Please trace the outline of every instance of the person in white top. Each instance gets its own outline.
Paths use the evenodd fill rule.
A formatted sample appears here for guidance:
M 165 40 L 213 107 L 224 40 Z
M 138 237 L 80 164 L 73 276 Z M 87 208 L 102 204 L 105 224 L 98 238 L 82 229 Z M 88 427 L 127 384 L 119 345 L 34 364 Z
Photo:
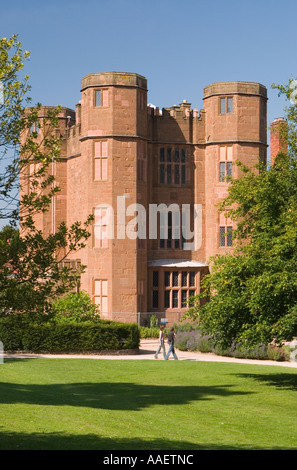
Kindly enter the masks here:
M 159 343 L 158 348 L 154 356 L 155 359 L 158 359 L 158 355 L 162 347 L 164 359 L 166 359 L 166 354 L 164 340 L 164 326 L 162 325 L 160 325 L 159 336 Z

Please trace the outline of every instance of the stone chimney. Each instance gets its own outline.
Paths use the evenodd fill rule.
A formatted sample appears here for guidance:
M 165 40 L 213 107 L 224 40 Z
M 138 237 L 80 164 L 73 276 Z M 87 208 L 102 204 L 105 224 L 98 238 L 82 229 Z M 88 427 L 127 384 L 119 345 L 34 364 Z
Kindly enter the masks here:
M 271 165 L 274 165 L 275 159 L 278 153 L 287 153 L 287 132 L 288 124 L 286 120 L 282 117 L 273 120 L 271 124 L 270 133 L 270 157 Z

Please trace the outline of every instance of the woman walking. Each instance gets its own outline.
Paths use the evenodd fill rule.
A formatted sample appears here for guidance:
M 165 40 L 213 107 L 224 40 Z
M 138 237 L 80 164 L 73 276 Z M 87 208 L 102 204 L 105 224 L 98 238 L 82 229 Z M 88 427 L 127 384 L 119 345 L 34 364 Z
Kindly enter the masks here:
M 159 343 L 158 348 L 154 356 L 155 359 L 158 359 L 158 355 L 162 347 L 163 352 L 163 356 L 165 360 L 166 358 L 166 354 L 164 340 L 164 326 L 162 325 L 160 325 L 159 336 Z

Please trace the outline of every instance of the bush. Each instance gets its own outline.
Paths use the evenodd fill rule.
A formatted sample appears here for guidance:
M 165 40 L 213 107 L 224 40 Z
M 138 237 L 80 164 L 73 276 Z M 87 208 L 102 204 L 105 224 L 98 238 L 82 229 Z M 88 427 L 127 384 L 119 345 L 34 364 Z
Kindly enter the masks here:
M 284 347 L 278 347 L 274 345 L 264 346 L 266 345 L 260 345 L 257 347 L 251 348 L 247 348 L 243 345 L 233 345 L 230 347 L 224 347 L 219 344 L 215 344 L 215 341 L 206 335 L 203 335 L 199 329 L 199 325 L 194 322 L 181 322 L 174 325 L 175 329 L 177 332 L 175 344 L 177 349 L 184 351 L 188 350 L 193 351 L 198 351 L 206 353 L 211 352 L 215 353 L 216 355 L 240 358 L 244 358 L 266 360 L 268 359 L 278 361 L 288 361 L 290 358 L 290 352 Z
M 258 359 L 264 360 L 267 359 L 267 347 L 263 345 L 259 345 L 258 347 L 252 348 L 247 348 L 243 346 L 238 345 L 232 350 L 230 355 L 233 357 L 239 358 Z
M 140 337 L 143 338 L 158 338 L 159 336 L 159 328 L 153 327 L 155 328 L 143 327 L 145 326 L 140 326 Z
M 175 347 L 180 350 L 182 351 L 186 351 L 187 349 L 187 344 L 191 337 L 189 332 L 178 332 L 176 336 L 175 343 Z
M 213 347 L 212 343 L 209 338 L 204 336 L 200 336 L 197 340 L 196 345 L 197 343 L 197 348 L 200 352 L 204 353 L 208 353 L 213 351 Z
M 278 347 L 274 345 L 269 345 L 267 349 L 267 358 L 271 360 L 278 361 L 289 361 L 290 359 L 290 354 L 288 350 L 283 347 Z
M 177 348 L 184 351 L 187 350 L 205 352 L 212 352 L 213 348 L 213 344 L 209 337 L 202 335 L 200 331 L 191 329 L 190 330 L 188 325 L 186 331 L 179 331 L 177 332 L 175 344 Z
M 178 323 L 176 323 L 172 326 L 174 327 L 176 332 L 190 332 L 199 329 L 199 328 L 196 322 L 185 321 L 181 321 Z
M 2 341 L 5 350 L 17 350 L 22 349 L 22 324 L 20 320 L 18 315 L 12 314 L 6 317 L 2 317 L 0 320 L 0 341 Z
M 69 293 L 63 297 L 55 301 L 52 305 L 54 314 L 57 321 L 71 320 L 75 322 L 80 322 L 92 319 L 99 316 L 99 310 L 97 306 L 93 303 L 88 293 L 84 291 L 81 291 L 77 293 Z
M 116 350 L 135 349 L 139 347 L 140 336 L 139 329 L 137 324 L 127 324 L 102 320 L 78 322 L 75 323 L 72 318 L 70 321 L 58 322 L 51 320 L 44 322 L 37 322 L 25 320 L 20 318 L 15 314 L 10 317 L 0 319 L 0 339 L 3 343 L 5 350 L 25 350 L 35 352 L 87 352 L 109 350 Z
M 158 320 L 156 316 L 157 315 L 151 315 L 150 318 L 150 328 L 157 328 L 158 326 Z

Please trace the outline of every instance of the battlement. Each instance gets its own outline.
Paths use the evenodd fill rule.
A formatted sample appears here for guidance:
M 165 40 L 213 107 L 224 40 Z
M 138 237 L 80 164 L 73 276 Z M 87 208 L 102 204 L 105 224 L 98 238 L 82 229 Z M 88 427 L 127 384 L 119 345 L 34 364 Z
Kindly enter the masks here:
M 233 81 L 228 82 L 216 82 L 205 87 L 204 90 L 204 100 L 212 96 L 219 95 L 235 94 L 254 95 L 258 95 L 264 97 L 262 98 L 267 98 L 267 90 L 265 86 L 259 83 L 255 82 Z
M 102 73 L 94 73 L 86 75 L 81 81 L 81 91 L 89 87 L 113 86 L 124 87 L 134 87 L 141 88 L 147 91 L 147 79 L 140 75 L 135 73 L 119 72 L 104 72 Z
M 178 105 L 174 105 L 170 107 L 166 108 L 159 109 L 159 108 L 152 105 L 148 105 L 147 111 L 149 116 L 172 117 L 176 119 L 180 118 L 185 119 L 190 118 L 195 118 L 202 119 L 203 110 L 199 111 L 196 107 L 194 110 L 191 107 L 191 103 L 187 102 L 187 100 L 183 100 L 183 102 Z

